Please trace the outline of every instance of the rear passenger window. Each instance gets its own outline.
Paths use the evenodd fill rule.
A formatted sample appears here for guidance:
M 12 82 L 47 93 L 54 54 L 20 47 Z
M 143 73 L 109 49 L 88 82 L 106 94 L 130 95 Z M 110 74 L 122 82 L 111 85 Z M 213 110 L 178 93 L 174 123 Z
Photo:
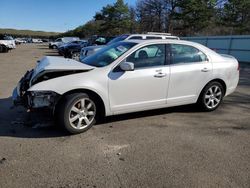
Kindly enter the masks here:
M 188 63 L 199 62 L 207 61 L 207 56 L 202 52 L 196 48 L 188 45 L 177 44 L 173 44 L 171 45 L 172 59 L 172 64 L 184 63 Z
M 142 40 L 142 37 L 140 36 L 134 36 L 130 38 L 128 39 L 130 40 Z

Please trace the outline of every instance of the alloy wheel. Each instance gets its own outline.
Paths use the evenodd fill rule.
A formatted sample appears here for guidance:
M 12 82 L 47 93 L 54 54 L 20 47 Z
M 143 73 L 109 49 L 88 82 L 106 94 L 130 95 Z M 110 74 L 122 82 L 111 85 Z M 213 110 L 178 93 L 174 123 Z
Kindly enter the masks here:
M 217 107 L 221 101 L 222 97 L 222 91 L 220 87 L 216 85 L 214 85 L 210 87 L 205 94 L 204 101 L 207 108 L 212 109 Z
M 69 113 L 69 119 L 70 125 L 75 129 L 79 129 L 77 130 L 83 129 L 89 126 L 93 121 L 95 117 L 96 113 L 96 107 L 93 101 L 89 99 L 86 98 L 78 100 L 72 107 Z

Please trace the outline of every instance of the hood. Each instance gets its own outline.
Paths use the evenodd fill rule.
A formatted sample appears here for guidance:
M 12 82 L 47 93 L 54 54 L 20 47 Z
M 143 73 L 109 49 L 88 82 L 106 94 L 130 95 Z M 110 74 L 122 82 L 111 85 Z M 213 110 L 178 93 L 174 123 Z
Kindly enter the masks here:
M 34 70 L 32 77 L 33 78 L 38 74 L 42 72 L 46 72 L 67 71 L 71 71 L 90 70 L 94 68 L 94 67 L 87 65 L 77 61 L 71 59 L 67 59 L 59 57 L 55 57 L 47 56 L 45 57 L 39 61 L 38 62 L 38 63 Z
M 68 44 L 64 46 L 64 48 L 68 48 L 81 47 L 81 45 L 80 44 L 76 44 L 72 43 L 73 44 Z

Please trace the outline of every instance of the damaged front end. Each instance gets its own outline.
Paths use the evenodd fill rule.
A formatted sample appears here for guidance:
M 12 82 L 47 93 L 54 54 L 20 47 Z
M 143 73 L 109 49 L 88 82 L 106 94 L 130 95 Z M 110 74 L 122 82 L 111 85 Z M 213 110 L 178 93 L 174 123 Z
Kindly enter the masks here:
M 32 83 L 31 81 L 32 75 L 34 71 L 32 69 L 31 71 L 27 71 L 23 78 L 20 80 L 17 86 L 13 91 L 12 96 L 13 102 L 15 106 L 21 105 L 29 109 L 44 108 L 48 108 L 53 109 L 60 97 L 60 95 L 52 91 L 28 91 Z
M 27 107 L 28 103 L 28 98 L 27 91 L 29 87 L 29 85 L 32 75 L 34 71 L 35 70 L 30 70 L 32 71 L 27 71 L 26 73 L 21 79 L 18 83 L 17 87 L 14 89 L 12 94 L 12 98 L 14 105 L 22 105 L 26 107 Z
M 42 82 L 53 83 L 53 79 L 58 79 L 56 78 L 68 76 L 74 74 L 78 74 L 92 70 L 93 70 L 93 67 L 87 65 L 73 60 L 56 57 L 44 57 L 43 59 L 39 60 L 37 66 L 31 70 L 26 72 L 26 73 L 19 82 L 17 86 L 14 90 L 12 96 L 15 105 L 21 105 L 29 109 L 44 108 L 49 108 L 54 110 L 54 108 L 61 96 L 61 95 L 55 92 L 57 87 L 61 87 L 55 84 L 55 91 L 51 90 L 52 89 L 47 90 L 47 87 L 39 87 L 38 86 L 39 90 L 35 90 L 29 89 L 38 84 Z

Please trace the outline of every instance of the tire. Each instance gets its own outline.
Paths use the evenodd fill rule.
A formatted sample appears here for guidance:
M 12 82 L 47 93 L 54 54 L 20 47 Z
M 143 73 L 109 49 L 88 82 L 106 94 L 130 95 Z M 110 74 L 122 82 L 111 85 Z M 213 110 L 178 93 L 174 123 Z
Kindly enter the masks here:
M 52 49 L 57 49 L 57 47 L 58 46 L 54 45 L 53 44 Z
M 10 50 L 4 45 L 0 45 L 0 52 L 5 53 L 6 53 Z
M 72 52 L 71 58 L 74 60 L 79 61 L 80 59 L 80 52 Z
M 225 94 L 225 90 L 223 87 L 219 82 L 213 81 L 206 85 L 204 89 L 202 91 L 199 98 L 197 103 L 201 110 L 204 111 L 213 111 L 219 107 L 222 101 Z
M 75 93 L 67 96 L 63 99 L 61 104 L 58 105 L 58 109 L 56 113 L 57 118 L 57 122 L 65 128 L 69 133 L 76 134 L 84 132 L 91 128 L 96 122 L 98 118 L 99 114 L 97 110 L 97 103 L 86 94 L 84 93 Z M 81 106 L 83 105 L 84 107 Z

